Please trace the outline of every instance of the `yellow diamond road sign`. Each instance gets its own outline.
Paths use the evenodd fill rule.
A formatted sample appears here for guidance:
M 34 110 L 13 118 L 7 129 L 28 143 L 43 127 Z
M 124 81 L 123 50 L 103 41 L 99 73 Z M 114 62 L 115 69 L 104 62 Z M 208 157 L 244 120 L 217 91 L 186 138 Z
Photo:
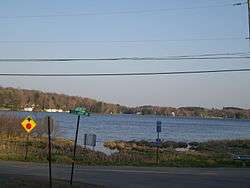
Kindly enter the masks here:
M 21 124 L 25 130 L 25 131 L 29 133 L 36 127 L 36 122 L 32 119 L 33 118 L 29 116 L 27 117 L 23 120 Z

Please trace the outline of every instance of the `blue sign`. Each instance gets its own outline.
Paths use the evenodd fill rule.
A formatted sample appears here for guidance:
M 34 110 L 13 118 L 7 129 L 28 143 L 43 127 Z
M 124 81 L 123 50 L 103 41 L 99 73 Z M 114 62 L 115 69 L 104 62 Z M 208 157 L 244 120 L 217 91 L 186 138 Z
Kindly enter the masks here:
M 158 133 L 161 132 L 161 121 L 157 121 L 157 125 L 156 130 Z
M 157 144 L 161 143 L 161 139 L 157 138 L 156 141 L 156 143 L 159 143 Z

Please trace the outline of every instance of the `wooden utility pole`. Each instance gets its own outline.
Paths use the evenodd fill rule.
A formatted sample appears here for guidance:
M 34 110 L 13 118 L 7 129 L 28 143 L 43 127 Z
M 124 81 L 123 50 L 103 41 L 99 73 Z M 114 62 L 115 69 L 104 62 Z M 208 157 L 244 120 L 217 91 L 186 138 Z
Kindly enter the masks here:
M 248 6 L 248 37 L 245 38 L 248 40 L 249 40 L 249 49 L 250 47 L 250 0 L 247 0 L 247 2 L 241 2 L 233 4 L 235 6 L 240 6 L 244 4 L 244 5 L 247 4 Z
M 249 48 L 250 46 L 250 0 L 248 0 L 248 22 L 249 32 L 248 30 L 249 34 L 248 36 L 249 44 Z

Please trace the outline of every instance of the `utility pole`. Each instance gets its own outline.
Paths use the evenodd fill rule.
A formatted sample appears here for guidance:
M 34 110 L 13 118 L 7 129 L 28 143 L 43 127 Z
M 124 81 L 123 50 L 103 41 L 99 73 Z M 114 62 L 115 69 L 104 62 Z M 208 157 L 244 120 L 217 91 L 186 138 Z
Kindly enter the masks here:
M 248 34 L 249 46 L 250 48 L 250 0 L 248 0 L 247 4 L 248 2 L 248 22 L 249 32 L 248 30 L 249 34 L 248 32 L 249 36 Z
M 245 4 L 249 5 L 248 6 L 248 37 L 245 38 L 248 40 L 249 40 L 249 49 L 250 47 L 250 0 L 247 0 L 247 2 L 242 2 L 234 3 L 233 6 L 241 6 Z

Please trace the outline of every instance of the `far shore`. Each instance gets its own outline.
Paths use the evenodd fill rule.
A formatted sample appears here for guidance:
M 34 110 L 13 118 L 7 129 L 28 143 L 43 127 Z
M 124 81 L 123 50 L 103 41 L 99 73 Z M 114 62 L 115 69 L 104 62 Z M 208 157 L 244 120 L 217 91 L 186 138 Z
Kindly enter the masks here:
M 240 118 L 224 117 L 208 116 L 210 117 L 192 116 L 171 116 L 167 115 L 151 114 L 136 114 L 130 113 L 132 114 L 124 113 L 91 113 L 90 116 L 93 115 L 108 115 L 113 116 L 126 115 L 143 116 L 147 117 L 148 116 L 156 116 L 162 118 L 172 118 L 176 119 L 180 118 L 191 119 L 196 119 L 213 120 L 231 120 L 235 121 L 239 120 L 244 121 L 250 121 L 250 118 Z M 0 113 L 10 112 L 14 112 L 19 113 L 19 112 L 24 113 L 50 113 L 52 114 L 57 113 L 66 114 L 70 112 L 68 111 L 48 111 L 42 111 L 44 110 L 38 111 L 28 111 L 20 110 L 2 109 L 0 107 Z

